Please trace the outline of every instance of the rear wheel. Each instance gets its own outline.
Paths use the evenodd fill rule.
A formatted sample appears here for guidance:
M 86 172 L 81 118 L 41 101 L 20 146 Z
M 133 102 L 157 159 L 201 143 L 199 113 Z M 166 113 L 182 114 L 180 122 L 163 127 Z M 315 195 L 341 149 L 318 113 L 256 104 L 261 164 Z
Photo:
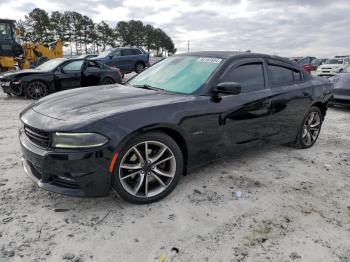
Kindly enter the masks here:
M 25 92 L 26 97 L 37 100 L 47 95 L 48 95 L 48 86 L 44 83 L 40 81 L 31 81 L 27 86 Z
M 138 62 L 135 66 L 135 69 L 136 73 L 141 73 L 143 70 L 144 72 L 145 66 L 143 63 Z
M 183 156 L 181 150 L 177 144 L 172 138 L 161 132 L 150 132 L 139 136 L 131 140 L 120 153 L 115 169 L 113 180 L 113 187 L 122 198 L 127 201 L 140 204 L 150 203 L 162 199 L 172 192 L 178 183 L 183 173 Z
M 114 79 L 113 79 L 109 77 L 105 78 L 102 80 L 102 85 L 107 85 L 114 84 L 115 83 Z
M 303 123 L 303 124 L 300 129 L 296 140 L 293 144 L 295 147 L 302 148 L 309 148 L 313 146 L 317 140 L 318 137 L 320 132 L 323 120 L 323 116 L 319 108 L 317 107 L 311 107 L 310 109 L 304 118 Z

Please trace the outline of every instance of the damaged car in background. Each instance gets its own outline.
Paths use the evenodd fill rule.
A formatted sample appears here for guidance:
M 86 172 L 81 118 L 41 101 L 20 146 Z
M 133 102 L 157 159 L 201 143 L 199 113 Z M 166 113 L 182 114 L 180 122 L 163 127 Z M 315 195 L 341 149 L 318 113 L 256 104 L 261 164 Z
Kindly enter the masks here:
M 333 77 L 329 79 L 334 84 L 333 97 L 330 102 L 331 105 L 338 106 L 350 107 L 350 65 L 349 65 L 341 72 L 343 73 L 338 74 Z
M 162 199 L 173 191 L 184 174 L 207 163 L 245 150 L 272 144 L 289 144 L 299 148 L 310 148 L 317 140 L 326 114 L 328 102 L 332 95 L 332 84 L 326 79 L 314 78 L 296 63 L 280 57 L 244 52 L 195 52 L 166 58 L 133 78 L 124 85 L 112 85 L 86 88 L 53 94 L 30 105 L 20 115 L 22 126 L 19 136 L 23 156 L 22 162 L 25 172 L 39 187 L 54 192 L 75 196 L 103 196 L 114 190 L 125 200 L 135 203 L 149 203 Z
M 122 79 L 120 70 L 117 68 L 112 68 L 97 61 L 93 61 L 81 58 L 73 59 L 58 58 L 47 61 L 34 69 L 29 69 L 5 72 L 0 75 L 0 85 L 6 94 L 19 96 L 23 95 L 31 99 L 38 99 L 55 92 L 74 88 L 99 85 L 103 85 L 117 83 L 121 83 Z

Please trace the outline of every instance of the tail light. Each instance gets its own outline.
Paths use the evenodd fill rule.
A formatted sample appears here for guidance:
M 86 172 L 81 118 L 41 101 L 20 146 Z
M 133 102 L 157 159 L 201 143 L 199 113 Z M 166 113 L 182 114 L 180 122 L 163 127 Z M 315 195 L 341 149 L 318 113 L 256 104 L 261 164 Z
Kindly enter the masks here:
M 120 77 L 121 75 L 122 77 L 122 71 L 121 73 L 120 69 L 115 66 L 110 66 L 115 69 L 116 69 L 116 70 Z

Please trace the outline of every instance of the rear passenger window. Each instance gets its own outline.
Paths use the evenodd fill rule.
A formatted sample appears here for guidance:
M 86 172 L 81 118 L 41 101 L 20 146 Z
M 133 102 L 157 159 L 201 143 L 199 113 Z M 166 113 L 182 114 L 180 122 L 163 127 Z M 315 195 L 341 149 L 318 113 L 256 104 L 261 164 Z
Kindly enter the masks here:
M 294 83 L 297 83 L 302 81 L 302 79 L 303 81 L 302 76 L 300 71 L 293 71 L 293 77 Z
M 294 81 L 293 76 L 293 70 L 284 67 L 273 65 L 269 65 L 269 67 L 271 74 L 271 82 L 272 86 L 276 86 L 287 85 L 293 84 Z
M 133 55 L 137 55 L 141 54 L 141 51 L 138 49 L 133 49 L 132 52 Z
M 134 55 L 133 54 L 133 50 L 129 49 L 123 49 L 122 52 L 122 56 Z
M 241 92 L 244 93 L 264 89 L 265 85 L 264 84 L 264 80 L 263 67 L 261 63 L 256 63 L 252 64 L 248 64 L 242 65 L 227 72 L 224 76 L 222 80 L 224 82 L 236 82 L 241 84 L 242 88 Z

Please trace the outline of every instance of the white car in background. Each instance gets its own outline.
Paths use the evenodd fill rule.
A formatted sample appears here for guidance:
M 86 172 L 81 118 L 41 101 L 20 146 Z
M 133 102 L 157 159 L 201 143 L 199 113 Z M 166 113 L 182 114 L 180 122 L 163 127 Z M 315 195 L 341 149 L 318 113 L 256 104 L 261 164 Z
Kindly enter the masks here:
M 320 65 L 317 69 L 316 74 L 319 76 L 333 76 L 337 74 L 337 73 L 341 73 L 344 69 L 350 62 L 350 58 L 348 57 L 346 58 L 332 58 L 325 61 L 324 64 Z

